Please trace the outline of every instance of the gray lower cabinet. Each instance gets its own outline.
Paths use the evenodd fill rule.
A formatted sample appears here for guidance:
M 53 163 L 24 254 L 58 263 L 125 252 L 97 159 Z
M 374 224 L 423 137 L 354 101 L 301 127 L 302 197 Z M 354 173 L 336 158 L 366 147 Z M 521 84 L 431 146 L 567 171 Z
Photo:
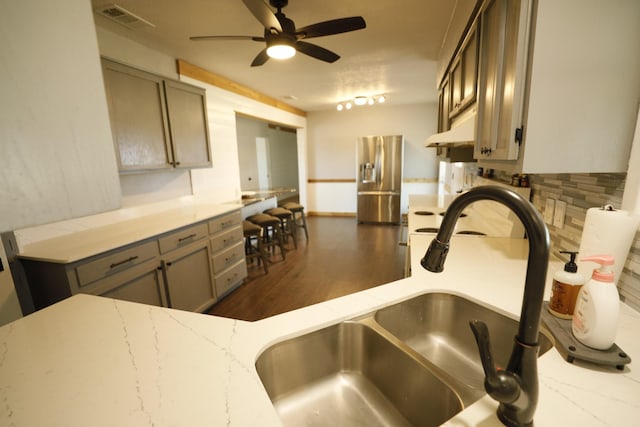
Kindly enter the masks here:
M 161 272 L 156 259 L 146 262 L 125 272 L 118 276 L 104 279 L 102 285 L 109 290 L 100 294 L 101 296 L 134 302 L 158 306 L 167 306 L 167 304 Z
M 200 312 L 205 310 L 242 282 L 247 275 L 240 212 L 238 211 L 197 223 L 75 262 L 66 264 L 34 259 L 21 259 L 36 309 L 40 309 L 78 293 L 84 293 L 146 304 Z
M 209 221 L 210 243 L 212 251 L 212 261 L 214 274 L 215 286 L 218 297 L 221 297 L 228 293 L 240 284 L 247 275 L 246 264 L 244 250 L 244 237 L 242 227 L 242 218 L 240 212 L 235 212 Z
M 216 301 L 216 296 L 211 266 L 211 259 L 208 239 L 205 238 L 170 253 L 163 257 L 163 269 L 165 276 L 167 293 L 170 307 L 190 311 L 204 311 Z

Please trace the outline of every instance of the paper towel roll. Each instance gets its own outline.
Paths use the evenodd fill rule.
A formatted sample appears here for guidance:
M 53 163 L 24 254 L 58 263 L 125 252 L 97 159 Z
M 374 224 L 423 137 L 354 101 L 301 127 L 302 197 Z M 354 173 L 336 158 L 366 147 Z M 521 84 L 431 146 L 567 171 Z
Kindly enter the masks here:
M 606 254 L 614 257 L 615 263 L 612 269 L 614 273 L 616 284 L 619 279 L 628 255 L 633 240 L 640 224 L 640 216 L 631 214 L 623 210 L 609 210 L 601 208 L 589 208 L 587 212 L 579 250 L 578 258 L 594 255 Z M 599 265 L 592 262 L 578 262 L 579 270 L 586 278 L 590 278 L 592 270 Z

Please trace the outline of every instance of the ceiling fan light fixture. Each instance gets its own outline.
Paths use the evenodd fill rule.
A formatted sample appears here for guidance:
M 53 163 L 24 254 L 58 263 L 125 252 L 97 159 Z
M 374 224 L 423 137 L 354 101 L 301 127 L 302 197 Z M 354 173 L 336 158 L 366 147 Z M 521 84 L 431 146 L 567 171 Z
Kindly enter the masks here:
M 291 41 L 285 38 L 279 38 L 268 44 L 270 45 L 267 48 L 267 55 L 271 58 L 281 60 L 288 59 L 292 57 L 296 54 L 296 50 L 293 45 Z
M 337 107 L 337 111 L 342 111 L 344 108 L 345 107 L 341 104 L 338 104 Z
M 348 111 L 349 110 L 352 108 L 352 104 L 351 102 L 347 102 L 345 105 L 345 107 Z
M 386 97 L 384 95 L 380 95 L 378 98 L 378 102 L 380 103 L 384 103 L 386 101 Z

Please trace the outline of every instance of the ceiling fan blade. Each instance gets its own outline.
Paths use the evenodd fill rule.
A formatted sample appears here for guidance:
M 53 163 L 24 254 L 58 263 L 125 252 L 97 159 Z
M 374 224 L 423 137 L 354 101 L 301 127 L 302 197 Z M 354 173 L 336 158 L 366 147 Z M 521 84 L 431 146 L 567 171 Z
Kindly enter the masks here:
M 267 62 L 268 58 L 269 60 L 269 56 L 267 53 L 267 49 L 265 48 L 256 56 L 251 64 L 252 67 L 259 66 L 260 66 Z
M 330 63 L 337 61 L 340 57 L 340 56 L 331 51 L 328 50 L 317 45 L 301 41 L 296 41 L 296 49 L 300 52 L 307 55 L 320 60 Z
M 296 30 L 296 34 L 302 38 L 308 38 L 319 37 L 336 34 L 353 31 L 366 28 L 366 21 L 360 16 L 355 17 L 350 17 L 337 19 L 321 22 L 300 28 Z
M 190 40 L 195 41 L 223 40 L 250 40 L 263 42 L 265 41 L 265 37 L 252 36 L 230 35 L 213 35 L 209 36 L 194 36 L 190 37 Z
M 272 11 L 263 0 L 242 0 L 245 5 L 261 24 L 267 29 L 273 28 L 279 32 L 282 32 L 282 28 L 280 22 Z

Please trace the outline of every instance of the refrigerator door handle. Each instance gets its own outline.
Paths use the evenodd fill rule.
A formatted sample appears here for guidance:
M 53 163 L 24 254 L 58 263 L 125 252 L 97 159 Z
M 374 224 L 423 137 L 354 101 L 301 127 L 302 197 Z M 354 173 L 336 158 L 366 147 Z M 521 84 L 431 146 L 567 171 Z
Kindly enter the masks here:
M 379 137 L 375 144 L 375 160 L 377 169 L 380 171 L 377 178 L 378 179 L 374 178 L 374 182 L 378 184 L 380 190 L 381 183 L 384 178 L 384 169 L 382 166 L 385 160 L 384 155 L 384 144 L 383 146 L 384 141 L 382 137 Z

